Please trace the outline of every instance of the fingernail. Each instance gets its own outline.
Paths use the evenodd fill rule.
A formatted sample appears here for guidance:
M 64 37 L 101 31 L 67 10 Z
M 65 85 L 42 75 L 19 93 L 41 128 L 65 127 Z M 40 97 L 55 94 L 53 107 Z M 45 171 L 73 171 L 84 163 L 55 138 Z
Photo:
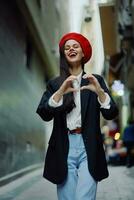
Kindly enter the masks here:
M 83 74 L 83 78 L 87 78 L 87 77 L 86 73 L 84 76 Z

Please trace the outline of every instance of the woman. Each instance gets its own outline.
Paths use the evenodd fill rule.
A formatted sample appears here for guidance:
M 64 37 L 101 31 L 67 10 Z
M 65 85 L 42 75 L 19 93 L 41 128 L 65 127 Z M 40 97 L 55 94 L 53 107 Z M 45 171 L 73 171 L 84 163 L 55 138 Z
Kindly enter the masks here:
M 57 184 L 57 192 L 59 200 L 95 200 L 96 194 L 97 182 L 109 176 L 108 173 L 100 128 L 100 111 L 105 119 L 110 120 L 117 116 L 118 111 L 116 105 L 111 97 L 102 77 L 98 75 L 87 75 L 84 71 L 84 64 L 91 58 L 92 50 L 90 43 L 84 36 L 78 33 L 68 33 L 62 37 L 59 44 L 60 54 L 60 76 L 54 79 L 49 81 L 45 92 L 37 109 L 37 112 L 45 122 L 54 119 L 52 134 L 50 138 L 45 163 L 44 172 L 43 176 L 50 181 Z

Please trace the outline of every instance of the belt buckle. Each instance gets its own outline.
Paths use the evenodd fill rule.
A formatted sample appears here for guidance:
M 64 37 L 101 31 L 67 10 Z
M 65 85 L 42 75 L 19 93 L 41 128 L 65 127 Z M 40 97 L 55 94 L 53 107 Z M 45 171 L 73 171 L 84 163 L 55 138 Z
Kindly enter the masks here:
M 72 134 L 80 134 L 81 132 L 81 127 L 78 127 L 78 128 L 71 130 L 69 130 L 69 133 Z

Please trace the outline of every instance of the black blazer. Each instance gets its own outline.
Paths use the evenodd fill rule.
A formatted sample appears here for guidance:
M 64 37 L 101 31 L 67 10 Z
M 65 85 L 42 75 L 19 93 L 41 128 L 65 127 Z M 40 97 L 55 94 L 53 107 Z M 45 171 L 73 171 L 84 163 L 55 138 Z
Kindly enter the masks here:
M 85 147 L 87 153 L 88 163 L 88 167 L 91 174 L 96 181 L 99 181 L 107 177 L 108 177 L 107 163 L 106 162 L 105 153 L 103 147 L 103 142 L 101 133 L 100 128 L 100 111 L 105 119 L 110 120 L 116 117 L 118 110 L 115 103 L 112 98 L 110 94 L 102 77 L 98 75 L 94 75 L 98 80 L 100 84 L 104 91 L 108 93 L 111 98 L 110 105 L 110 109 L 101 108 L 97 98 L 97 95 L 93 92 L 89 90 L 85 90 L 81 91 L 81 106 L 82 128 L 82 135 Z M 53 130 L 50 138 L 46 156 L 43 176 L 50 181 L 56 184 L 62 183 L 65 179 L 67 175 L 67 161 L 69 146 L 68 136 L 68 132 L 66 120 L 66 113 L 64 107 L 64 99 L 62 105 L 56 108 L 50 107 L 47 102 L 54 92 L 58 90 L 59 86 L 57 82 L 58 78 L 48 81 L 47 89 L 44 93 L 37 109 L 37 112 L 44 121 L 49 121 L 54 119 Z M 81 86 L 89 83 L 87 79 L 82 79 Z

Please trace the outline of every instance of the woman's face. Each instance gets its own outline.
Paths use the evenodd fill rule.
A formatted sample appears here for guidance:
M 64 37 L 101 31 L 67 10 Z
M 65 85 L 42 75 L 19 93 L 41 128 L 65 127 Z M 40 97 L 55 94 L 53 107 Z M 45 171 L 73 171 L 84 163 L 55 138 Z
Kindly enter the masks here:
M 64 53 L 67 60 L 70 65 L 74 65 L 72 64 L 75 63 L 81 64 L 81 61 L 84 56 L 82 49 L 80 45 L 76 40 L 71 39 L 67 41 L 66 42 L 64 46 Z

